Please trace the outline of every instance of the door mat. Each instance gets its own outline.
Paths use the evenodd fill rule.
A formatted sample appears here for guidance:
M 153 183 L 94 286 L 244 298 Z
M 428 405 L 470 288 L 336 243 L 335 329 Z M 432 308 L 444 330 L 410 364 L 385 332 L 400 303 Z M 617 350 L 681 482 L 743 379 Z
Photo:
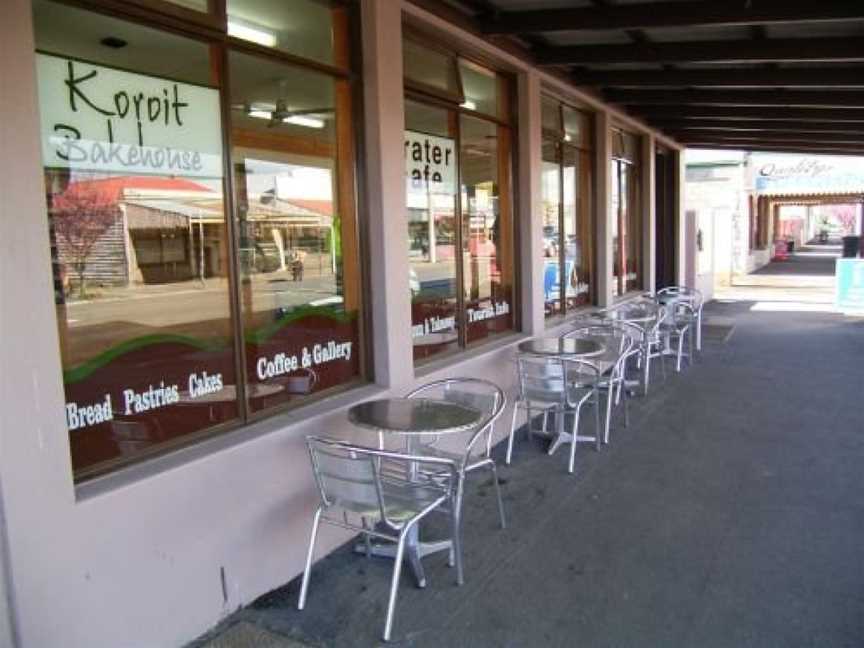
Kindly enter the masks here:
M 269 631 L 249 622 L 241 621 L 231 626 L 205 643 L 201 644 L 200 648 L 311 648 L 309 645 Z

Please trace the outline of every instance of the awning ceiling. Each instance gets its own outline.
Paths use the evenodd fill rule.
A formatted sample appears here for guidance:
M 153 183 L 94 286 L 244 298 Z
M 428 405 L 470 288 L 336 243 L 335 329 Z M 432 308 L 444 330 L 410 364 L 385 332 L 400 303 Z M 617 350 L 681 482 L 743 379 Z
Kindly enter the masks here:
M 587 88 L 685 145 L 696 147 L 857 154 L 864 152 L 864 0 L 445 0 L 413 0 L 416 4 L 466 23 L 466 27 L 521 50 L 527 59 L 565 76 L 575 84 Z

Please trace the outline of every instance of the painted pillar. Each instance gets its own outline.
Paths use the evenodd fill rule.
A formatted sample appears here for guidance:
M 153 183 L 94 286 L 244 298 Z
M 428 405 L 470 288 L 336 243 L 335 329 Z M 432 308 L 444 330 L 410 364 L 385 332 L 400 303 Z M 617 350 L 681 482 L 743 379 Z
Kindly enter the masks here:
M 642 166 L 641 181 L 642 211 L 642 263 L 643 289 L 652 292 L 656 289 L 656 172 L 655 139 L 653 135 L 647 134 L 641 138 L 641 152 Z
M 691 258 L 695 253 L 695 236 L 691 243 L 688 239 L 685 221 L 685 186 L 686 171 L 684 151 L 675 151 L 674 178 L 675 195 L 673 200 L 676 234 L 675 238 L 678 251 L 676 255 L 677 262 L 676 271 L 676 284 L 695 287 L 692 282 L 688 284 L 688 266 L 692 265 L 695 270 L 695 263 Z
M 543 274 L 544 268 L 541 176 L 542 168 L 542 145 L 540 83 L 539 75 L 534 69 L 519 73 L 518 81 L 519 109 L 518 137 L 520 158 L 518 185 L 520 197 L 518 219 L 520 238 L 520 251 L 522 327 L 524 332 L 534 335 L 541 334 L 545 327 L 543 289 Z
M 615 216 L 611 214 L 611 198 L 610 193 L 612 185 L 611 178 L 611 121 L 608 112 L 600 110 L 596 113 L 595 126 L 595 179 L 596 213 L 595 220 L 597 227 L 595 248 L 597 252 L 596 264 L 597 306 L 608 307 L 613 302 L 613 259 L 611 219 Z
M 404 174 L 404 97 L 402 63 L 402 2 L 398 0 L 363 0 L 361 4 L 363 24 L 363 66 L 366 176 L 368 204 L 369 273 L 375 298 L 369 300 L 375 325 L 372 344 L 376 383 L 387 388 L 410 384 L 414 378 L 411 331 L 411 306 L 409 284 L 410 268 L 407 249 L 408 231 Z

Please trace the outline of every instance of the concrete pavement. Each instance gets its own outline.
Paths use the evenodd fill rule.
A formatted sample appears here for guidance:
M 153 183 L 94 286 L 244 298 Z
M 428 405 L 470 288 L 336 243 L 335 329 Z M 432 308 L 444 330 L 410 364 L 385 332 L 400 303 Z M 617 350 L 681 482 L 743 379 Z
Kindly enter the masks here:
M 541 441 L 519 441 L 512 466 L 501 471 L 510 527 L 499 531 L 490 485 L 479 478 L 468 489 L 465 517 L 466 584 L 458 588 L 443 556 L 431 557 L 425 563 L 430 582 L 426 590 L 415 589 L 405 569 L 395 623 L 395 646 L 666 646 L 697 647 L 864 646 L 864 470 L 864 426 L 859 405 L 864 361 L 864 321 L 827 313 L 753 311 L 751 302 L 710 303 L 705 314 L 734 322 L 736 332 L 723 344 L 708 339 L 698 364 L 660 384 L 659 371 L 650 396 L 633 400 L 630 429 L 614 428 L 611 444 L 597 453 L 586 444 L 577 454 L 577 476 L 567 475 L 564 455 L 545 456 Z M 354 555 L 347 546 L 315 565 L 306 611 L 296 611 L 298 580 L 262 597 L 193 645 L 203 646 L 244 624 L 287 641 L 314 646 L 371 646 L 380 644 L 391 562 Z

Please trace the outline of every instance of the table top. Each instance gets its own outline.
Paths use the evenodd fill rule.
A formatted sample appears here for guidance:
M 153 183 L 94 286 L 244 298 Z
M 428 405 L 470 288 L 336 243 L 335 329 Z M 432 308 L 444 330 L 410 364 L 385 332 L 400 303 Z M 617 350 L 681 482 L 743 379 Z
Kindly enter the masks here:
M 353 406 L 348 411 L 348 419 L 356 425 L 376 431 L 403 435 L 442 434 L 465 432 L 475 427 L 481 422 L 483 415 L 479 410 L 447 401 L 419 398 L 391 398 L 369 401 Z
M 607 311 L 606 315 L 610 319 L 623 322 L 636 323 L 648 322 L 657 316 L 657 309 L 650 306 L 637 304 L 626 305 Z
M 605 350 L 604 344 L 592 339 L 575 338 L 535 338 L 519 343 L 519 352 L 543 355 L 582 357 L 591 357 L 603 354 Z

